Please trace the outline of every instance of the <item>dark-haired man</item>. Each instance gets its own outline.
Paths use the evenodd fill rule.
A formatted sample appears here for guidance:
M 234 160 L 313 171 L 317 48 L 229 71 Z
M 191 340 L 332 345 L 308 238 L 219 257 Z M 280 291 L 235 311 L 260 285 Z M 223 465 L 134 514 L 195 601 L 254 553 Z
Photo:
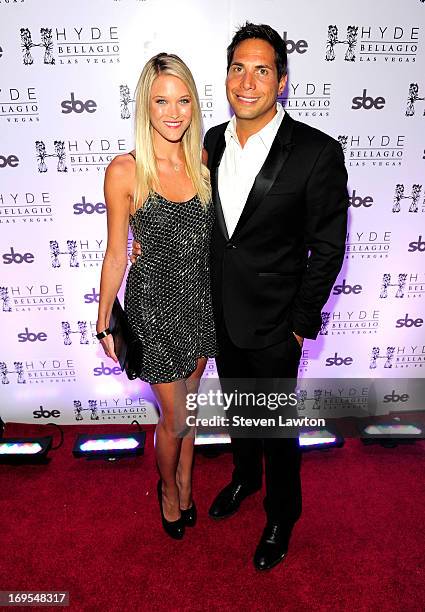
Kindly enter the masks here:
M 287 55 L 284 41 L 272 27 L 248 23 L 238 30 L 228 48 L 227 98 L 235 114 L 231 121 L 212 128 L 206 134 L 204 143 L 208 158 L 216 216 L 211 245 L 212 292 L 220 354 L 216 360 L 220 379 L 281 377 L 296 378 L 304 338 L 315 339 L 321 326 L 321 312 L 340 269 L 344 255 L 348 201 L 346 186 L 347 178 L 342 151 L 338 142 L 318 130 L 292 119 L 276 101 L 286 86 Z M 263 456 L 265 462 L 267 523 L 254 556 L 254 566 L 261 570 L 272 568 L 286 556 L 291 530 L 301 514 L 300 450 L 298 438 L 234 438 L 232 442 L 234 469 L 231 482 L 217 496 L 210 509 L 210 516 L 217 519 L 229 516 L 237 511 L 244 498 L 262 487 Z

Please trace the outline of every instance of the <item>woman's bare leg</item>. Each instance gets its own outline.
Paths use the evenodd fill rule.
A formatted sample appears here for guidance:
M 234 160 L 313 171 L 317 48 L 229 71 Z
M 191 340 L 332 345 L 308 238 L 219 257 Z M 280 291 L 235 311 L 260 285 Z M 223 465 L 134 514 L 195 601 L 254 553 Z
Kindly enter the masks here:
M 152 385 L 152 389 L 158 401 L 160 412 L 160 417 L 155 432 L 155 448 L 158 467 L 162 480 L 163 510 L 166 520 L 174 521 L 180 518 L 179 490 L 177 486 L 176 477 L 182 443 L 181 431 L 185 429 L 186 407 L 186 396 L 187 390 L 186 383 L 184 379 L 177 381 Z
M 182 441 L 180 452 L 180 457 L 178 462 L 176 479 L 179 492 L 180 504 L 180 509 L 184 510 L 190 508 L 192 504 L 192 473 L 194 450 L 194 443 L 195 429 L 193 426 L 186 434 Z M 186 387 L 187 393 L 197 393 L 200 381 L 207 362 L 207 358 L 199 358 L 197 368 L 186 380 Z

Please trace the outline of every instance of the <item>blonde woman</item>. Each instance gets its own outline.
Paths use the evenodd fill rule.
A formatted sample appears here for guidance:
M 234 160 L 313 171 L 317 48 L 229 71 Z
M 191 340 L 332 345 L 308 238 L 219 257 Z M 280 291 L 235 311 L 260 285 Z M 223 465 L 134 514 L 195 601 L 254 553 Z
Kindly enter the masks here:
M 142 254 L 129 270 L 124 305 L 131 328 L 142 341 L 143 350 L 138 373 L 139 377 L 150 384 L 159 404 L 160 415 L 155 434 L 155 449 L 160 478 L 158 485 L 158 497 L 163 527 L 172 538 L 182 539 L 186 527 L 196 523 L 196 509 L 192 497 L 193 435 L 182 438 L 177 435 L 184 427 L 186 412 L 186 393 L 196 391 L 208 358 L 215 355 L 216 344 L 211 303 L 208 260 L 210 235 L 214 216 L 211 200 L 208 169 L 201 162 L 202 141 L 200 104 L 191 71 L 177 55 L 160 53 L 149 60 L 141 73 L 136 92 L 135 151 L 115 157 L 106 170 L 104 189 L 107 209 L 108 239 L 101 277 L 97 332 L 107 356 L 117 361 L 112 337 L 108 328 L 111 309 L 126 270 L 128 228 L 130 224 L 134 238 L 142 244 Z

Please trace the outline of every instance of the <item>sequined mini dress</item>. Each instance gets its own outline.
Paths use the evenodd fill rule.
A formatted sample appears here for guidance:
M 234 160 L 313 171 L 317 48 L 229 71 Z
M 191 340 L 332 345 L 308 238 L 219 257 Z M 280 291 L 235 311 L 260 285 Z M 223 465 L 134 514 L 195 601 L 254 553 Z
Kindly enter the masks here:
M 140 358 L 139 378 L 151 384 L 168 382 L 187 377 L 196 369 L 198 358 L 216 356 L 216 341 L 211 300 L 209 262 L 209 244 L 214 215 L 212 201 L 203 207 L 197 195 L 185 202 L 172 202 L 155 192 L 150 194 L 145 202 L 130 218 L 130 225 L 135 240 L 140 241 L 142 253 L 130 268 L 127 279 L 124 304 L 131 330 L 141 339 L 143 348 Z

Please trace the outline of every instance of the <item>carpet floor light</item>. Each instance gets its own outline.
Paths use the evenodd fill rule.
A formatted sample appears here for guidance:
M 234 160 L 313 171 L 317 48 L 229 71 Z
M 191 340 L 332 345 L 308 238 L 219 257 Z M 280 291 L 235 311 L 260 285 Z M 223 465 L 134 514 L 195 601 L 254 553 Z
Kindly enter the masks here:
M 139 431 L 124 433 L 113 433 L 79 434 L 74 442 L 73 454 L 75 458 L 100 459 L 108 460 L 112 461 L 126 457 L 136 457 L 144 454 L 144 450 L 146 434 L 141 428 L 137 420 L 132 422 L 138 425 Z

